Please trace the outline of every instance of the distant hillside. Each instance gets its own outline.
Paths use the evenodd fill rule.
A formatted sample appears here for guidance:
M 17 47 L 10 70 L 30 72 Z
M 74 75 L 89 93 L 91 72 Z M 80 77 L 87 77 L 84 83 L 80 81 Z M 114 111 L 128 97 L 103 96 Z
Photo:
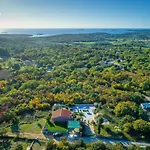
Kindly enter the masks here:
M 2 48 L 0 48 L 0 56 L 3 57 L 9 57 L 10 55 L 10 54 L 6 49 Z

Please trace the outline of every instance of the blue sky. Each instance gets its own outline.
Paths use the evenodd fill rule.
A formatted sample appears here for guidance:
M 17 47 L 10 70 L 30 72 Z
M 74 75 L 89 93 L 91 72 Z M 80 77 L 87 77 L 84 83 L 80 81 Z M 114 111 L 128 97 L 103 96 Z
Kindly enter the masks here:
M 150 28 L 150 0 L 0 0 L 0 28 Z

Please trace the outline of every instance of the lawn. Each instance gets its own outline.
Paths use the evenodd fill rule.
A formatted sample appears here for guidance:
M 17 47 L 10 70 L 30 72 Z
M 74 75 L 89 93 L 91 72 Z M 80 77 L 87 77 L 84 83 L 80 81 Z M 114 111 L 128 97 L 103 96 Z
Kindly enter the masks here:
M 54 123 L 50 122 L 51 123 L 46 122 L 46 128 L 47 128 L 49 132 L 64 132 L 62 133 L 67 132 L 67 123 L 61 123 L 63 122 L 58 123 Z
M 36 134 L 41 133 L 41 131 L 45 124 L 45 119 L 40 119 L 40 120 L 35 122 L 31 124 L 25 124 L 19 125 L 18 130 L 20 132 L 36 133 L 38 133 Z M 9 127 L 8 130 L 9 131 L 11 132 L 12 131 L 12 127 Z

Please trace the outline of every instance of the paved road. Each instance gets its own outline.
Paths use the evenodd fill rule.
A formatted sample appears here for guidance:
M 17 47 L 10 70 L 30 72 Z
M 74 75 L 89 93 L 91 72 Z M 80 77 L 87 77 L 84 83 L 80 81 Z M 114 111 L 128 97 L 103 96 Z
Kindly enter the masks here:
M 82 138 L 85 143 L 91 143 L 101 141 L 107 144 L 112 144 L 113 145 L 117 143 L 121 143 L 125 146 L 137 145 L 142 146 L 150 146 L 150 143 L 142 142 L 133 142 L 125 140 L 118 140 L 103 138 L 99 138 L 95 136 L 90 137 L 92 136 L 88 137 L 82 137 Z M 73 140 L 72 140 L 69 138 L 67 138 L 68 141 L 73 142 L 75 141 Z M 58 141 L 60 140 L 58 139 L 57 139 Z
M 91 137 L 84 137 L 81 139 L 85 140 L 83 141 L 88 143 L 92 142 L 103 141 L 105 143 L 113 144 L 114 145 L 116 143 L 121 143 L 125 146 L 135 145 L 144 146 L 150 146 L 150 143 L 142 142 L 133 142 L 125 140 L 117 140 L 111 139 L 99 138 L 95 136 Z
M 150 143 L 142 142 L 133 142 L 125 140 L 119 140 L 109 139 L 103 138 L 99 138 L 95 136 L 91 136 L 89 137 L 82 137 L 83 141 L 87 143 L 90 143 L 100 141 L 104 141 L 102 142 L 112 144 L 114 145 L 116 143 L 121 143 L 126 146 L 134 145 L 145 146 L 150 146 Z M 33 139 L 38 137 L 40 139 L 44 140 L 53 139 L 53 136 L 51 135 L 47 137 L 46 138 L 43 134 L 39 134 L 25 133 L 21 133 L 20 135 L 21 137 L 30 138 L 30 139 L 33 138 Z M 6 135 L 13 137 L 17 136 L 15 135 L 17 134 L 9 133 Z M 73 142 L 71 139 L 67 138 L 68 141 Z M 57 141 L 61 140 L 59 139 L 61 138 L 56 138 Z M 66 137 L 65 135 L 64 137 Z

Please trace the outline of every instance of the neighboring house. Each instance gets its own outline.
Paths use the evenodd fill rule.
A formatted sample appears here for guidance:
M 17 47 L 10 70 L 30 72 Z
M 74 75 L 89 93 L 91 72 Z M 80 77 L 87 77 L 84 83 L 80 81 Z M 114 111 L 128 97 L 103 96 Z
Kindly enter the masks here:
M 150 110 L 150 103 L 142 103 L 141 105 L 142 109 L 146 110 Z
M 34 65 L 34 62 L 33 62 L 29 60 L 24 60 L 26 61 L 22 61 L 24 65 L 30 66 Z
M 53 111 L 60 109 L 66 109 L 68 107 L 62 104 L 54 104 L 52 108 Z
M 108 119 L 104 118 L 103 117 L 103 121 L 102 125 L 109 125 L 109 123 Z
M 56 122 L 68 122 L 71 118 L 71 112 L 69 110 L 65 109 L 59 109 L 57 110 L 52 112 L 52 114 L 51 121 Z

